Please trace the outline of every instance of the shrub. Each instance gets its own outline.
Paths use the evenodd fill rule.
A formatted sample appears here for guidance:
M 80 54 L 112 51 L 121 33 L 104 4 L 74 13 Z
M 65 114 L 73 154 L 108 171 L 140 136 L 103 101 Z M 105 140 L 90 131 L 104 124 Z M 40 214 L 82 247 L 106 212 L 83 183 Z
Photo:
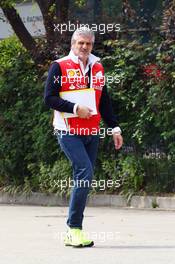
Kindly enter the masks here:
M 71 168 L 69 163 L 66 159 L 62 158 L 61 159 L 56 161 L 52 167 L 49 165 L 41 163 L 38 177 L 39 181 L 39 189 L 41 192 L 50 193 L 55 193 L 60 195 L 64 195 L 63 194 L 68 196 L 70 194 L 69 181 L 72 177 Z
M 0 78 L 0 99 L 1 97 L 0 111 L 0 186 L 12 184 L 17 185 L 23 184 L 25 177 L 31 177 L 30 164 L 35 164 L 36 173 L 38 169 L 38 165 L 41 161 L 49 164 L 53 163 L 57 153 L 57 148 L 52 134 L 51 125 L 49 128 L 50 118 L 48 112 L 43 103 L 43 82 L 39 78 L 34 65 L 30 58 L 29 54 L 26 52 L 15 38 L 10 38 L 0 42 L 0 59 L 1 63 Z

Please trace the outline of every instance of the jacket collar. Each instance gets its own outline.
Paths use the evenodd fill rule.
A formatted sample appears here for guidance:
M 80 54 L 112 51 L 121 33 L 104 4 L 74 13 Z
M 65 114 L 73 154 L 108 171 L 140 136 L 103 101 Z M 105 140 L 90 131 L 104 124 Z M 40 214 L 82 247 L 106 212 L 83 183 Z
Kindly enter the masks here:
M 89 65 L 93 65 L 98 61 L 100 61 L 100 58 L 96 56 L 91 53 L 90 54 L 88 58 L 88 63 Z M 71 49 L 70 52 L 68 56 L 74 63 L 79 64 L 79 60 L 78 55 L 77 57 Z

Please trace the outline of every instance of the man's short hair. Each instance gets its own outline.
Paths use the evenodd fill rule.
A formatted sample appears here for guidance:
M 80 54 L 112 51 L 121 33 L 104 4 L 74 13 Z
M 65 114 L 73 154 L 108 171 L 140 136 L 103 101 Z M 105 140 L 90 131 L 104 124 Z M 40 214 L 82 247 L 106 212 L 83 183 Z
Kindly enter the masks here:
M 75 43 L 75 42 L 78 38 L 79 36 L 83 36 L 92 38 L 92 43 L 94 44 L 95 39 L 95 35 L 94 33 L 89 27 L 85 26 L 81 26 L 80 28 L 76 29 L 76 31 L 74 31 L 74 32 L 71 39 L 71 45 Z

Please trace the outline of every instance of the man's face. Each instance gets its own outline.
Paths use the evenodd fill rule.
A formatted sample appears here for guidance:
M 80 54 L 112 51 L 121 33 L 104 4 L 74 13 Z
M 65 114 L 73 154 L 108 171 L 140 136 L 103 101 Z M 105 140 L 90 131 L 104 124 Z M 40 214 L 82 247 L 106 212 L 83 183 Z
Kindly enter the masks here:
M 86 60 L 91 52 L 92 50 L 93 45 L 92 40 L 92 38 L 90 37 L 83 36 L 79 36 L 72 46 L 72 49 L 75 55 L 79 57 L 79 59 L 84 60 Z

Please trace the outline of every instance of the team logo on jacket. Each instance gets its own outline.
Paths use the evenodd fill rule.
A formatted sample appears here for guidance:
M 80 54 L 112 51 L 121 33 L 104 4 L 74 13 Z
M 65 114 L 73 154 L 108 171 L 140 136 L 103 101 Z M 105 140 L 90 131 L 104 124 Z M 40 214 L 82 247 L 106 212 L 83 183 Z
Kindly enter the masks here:
M 80 69 L 67 69 L 67 74 L 68 78 L 75 78 L 81 76 L 81 74 Z
M 93 84 L 97 85 L 98 86 L 104 86 L 105 84 L 105 76 L 104 76 L 102 71 L 99 71 L 95 73 L 92 78 L 93 82 Z
M 103 75 L 102 71 L 100 71 L 96 73 L 96 77 L 98 78 L 102 78 L 103 76 Z
M 76 88 L 72 83 L 69 87 L 70 90 L 74 90 Z

